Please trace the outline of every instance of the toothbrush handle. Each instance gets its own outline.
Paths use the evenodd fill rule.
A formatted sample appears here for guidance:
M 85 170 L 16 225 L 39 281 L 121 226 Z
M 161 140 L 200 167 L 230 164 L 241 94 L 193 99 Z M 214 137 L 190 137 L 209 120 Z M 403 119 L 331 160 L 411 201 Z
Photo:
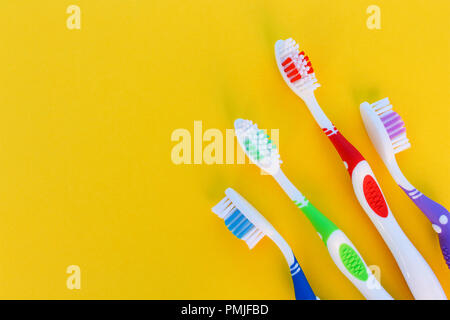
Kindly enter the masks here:
M 354 191 L 359 202 L 385 241 L 397 262 L 410 289 L 413 295 L 417 299 L 446 299 L 445 294 L 438 280 L 425 260 L 404 233 L 398 224 L 389 208 L 377 181 L 369 165 L 358 151 L 338 132 L 329 136 L 329 138 L 335 146 L 346 166 L 352 180 Z
M 332 259 L 338 268 L 353 284 L 363 295 L 367 300 L 392 300 L 392 298 L 384 289 L 373 275 L 360 254 L 347 236 L 322 214 L 310 202 L 300 209 L 302 210 L 315 227 L 326 246 Z
M 325 241 L 333 231 L 338 230 L 337 226 L 318 210 L 309 202 L 291 182 L 280 169 L 278 172 L 273 175 L 273 176 L 280 186 L 294 203 L 295 205 L 301 209 L 308 219 L 313 225 L 316 230 L 319 234 L 323 241 Z
M 372 273 L 368 267 L 360 254 L 353 244 L 341 230 L 336 230 L 329 238 L 326 244 L 330 255 L 337 266 L 340 270 L 353 284 L 362 294 L 367 300 L 393 300 L 389 293 L 384 289 Z
M 407 190 L 401 187 L 408 196 L 424 214 L 425 214 L 432 224 L 434 229 L 438 234 L 441 250 L 447 265 L 450 269 L 450 216 L 448 210 L 441 205 L 422 194 L 417 189 Z
M 439 238 L 441 250 L 447 265 L 450 270 L 450 235 L 448 231 L 449 228 L 447 226 L 447 231 L 445 235 L 440 233 L 438 234 Z
M 292 278 L 294 286 L 295 296 L 296 300 L 316 300 L 316 296 L 313 291 L 306 278 L 297 260 L 294 255 L 294 261 L 290 268 Z
M 333 260 L 342 273 L 354 284 L 367 299 L 392 299 L 390 295 L 385 291 L 373 276 L 356 249 L 351 242 L 337 226 L 309 202 L 287 178 L 281 170 L 280 170 L 273 176 L 287 194 L 302 211 L 312 224 L 327 247 L 330 255 Z M 365 278 L 360 274 L 366 274 Z

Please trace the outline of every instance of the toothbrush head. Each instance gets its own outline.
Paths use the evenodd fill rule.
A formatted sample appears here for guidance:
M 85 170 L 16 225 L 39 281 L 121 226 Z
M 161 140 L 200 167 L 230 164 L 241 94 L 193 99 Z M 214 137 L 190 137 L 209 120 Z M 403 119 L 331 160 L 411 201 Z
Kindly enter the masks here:
M 409 148 L 411 145 L 406 135 L 406 130 L 405 125 L 401 117 L 395 112 L 393 110 L 388 98 L 383 99 L 371 104 L 364 102 L 360 105 L 360 110 L 362 118 L 371 140 L 372 141 L 383 160 L 390 160 L 398 153 Z
M 281 160 L 275 145 L 267 134 L 262 130 L 258 129 L 258 126 L 250 120 L 237 119 L 234 123 L 236 136 L 239 143 L 251 161 L 261 168 L 263 170 L 272 175 L 276 173 L 280 168 Z
M 271 225 L 257 210 L 232 188 L 225 189 L 226 196 L 216 205 L 211 209 L 214 213 L 224 220 L 226 227 L 238 238 L 245 241 L 250 250 L 266 235 L 270 236 L 276 233 Z
M 275 55 L 278 68 L 283 78 L 287 84 L 297 95 L 303 99 L 304 95 L 313 91 L 320 86 L 316 79 L 314 71 L 308 57 L 303 51 L 299 52 L 299 45 L 291 38 L 284 40 L 278 40 L 275 44 Z

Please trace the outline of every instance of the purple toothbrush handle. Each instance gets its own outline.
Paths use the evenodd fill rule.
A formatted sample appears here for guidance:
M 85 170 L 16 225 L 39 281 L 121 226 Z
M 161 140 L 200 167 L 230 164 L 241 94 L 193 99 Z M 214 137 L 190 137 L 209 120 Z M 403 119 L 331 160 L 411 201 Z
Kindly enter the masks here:
M 448 267 L 450 270 L 450 237 L 448 233 L 448 231 L 446 235 L 443 235 L 439 234 L 439 237 L 441 249 L 445 260 Z
M 441 249 L 445 260 L 448 267 L 450 268 L 450 216 L 448 210 L 441 205 L 430 199 L 421 193 L 416 189 L 411 190 L 407 190 L 402 188 L 407 195 L 426 216 L 430 220 L 433 225 L 434 230 L 438 233 Z

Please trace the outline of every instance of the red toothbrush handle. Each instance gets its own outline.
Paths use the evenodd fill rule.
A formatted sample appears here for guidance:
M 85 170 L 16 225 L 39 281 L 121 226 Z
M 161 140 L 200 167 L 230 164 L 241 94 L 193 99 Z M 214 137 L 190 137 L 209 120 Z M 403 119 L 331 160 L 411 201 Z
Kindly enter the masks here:
M 344 163 L 351 177 L 354 168 L 358 163 L 365 160 L 358 150 L 349 142 L 346 139 L 338 130 L 336 133 L 328 136 L 328 137 L 335 147 Z
M 328 136 L 338 152 L 346 167 L 351 178 L 354 183 L 354 187 L 359 201 L 365 202 L 370 206 L 371 212 L 376 213 L 379 217 L 384 218 L 388 216 L 389 210 L 381 190 L 372 171 L 363 157 L 360 153 L 340 132 L 336 130 L 336 133 Z M 359 170 L 353 176 L 353 172 L 356 166 L 361 163 L 360 168 L 363 163 L 367 165 L 368 170 Z
M 446 299 L 445 294 L 438 280 L 425 260 L 404 233 L 393 216 L 388 206 L 377 181 L 368 163 L 355 147 L 349 143 L 336 129 L 325 131 L 325 132 L 339 153 L 341 158 L 346 166 L 350 176 L 355 194 L 361 206 L 374 224 L 388 246 L 399 266 L 410 289 L 416 299 Z

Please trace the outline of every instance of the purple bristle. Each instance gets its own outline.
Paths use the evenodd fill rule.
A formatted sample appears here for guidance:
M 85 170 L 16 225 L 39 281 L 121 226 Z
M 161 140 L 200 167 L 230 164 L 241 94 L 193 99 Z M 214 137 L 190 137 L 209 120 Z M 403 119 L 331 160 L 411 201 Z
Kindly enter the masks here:
M 389 111 L 382 116 L 380 118 L 383 122 L 391 118 L 396 115 L 399 115 L 395 112 L 393 111 Z
M 406 132 L 406 130 L 403 126 L 404 123 L 400 123 L 389 129 L 388 130 L 388 134 L 390 138 L 391 139 L 392 139 L 401 134 L 405 132 Z
M 392 139 L 401 134 L 405 132 L 406 132 L 406 130 L 404 126 L 404 123 L 401 118 L 396 112 L 392 111 L 380 118 L 384 125 L 390 138 L 391 139 Z
M 387 128 L 390 126 L 391 126 L 399 122 L 402 122 L 401 118 L 399 118 L 401 117 L 397 115 L 395 116 L 390 118 L 390 119 L 383 121 L 384 126 Z

